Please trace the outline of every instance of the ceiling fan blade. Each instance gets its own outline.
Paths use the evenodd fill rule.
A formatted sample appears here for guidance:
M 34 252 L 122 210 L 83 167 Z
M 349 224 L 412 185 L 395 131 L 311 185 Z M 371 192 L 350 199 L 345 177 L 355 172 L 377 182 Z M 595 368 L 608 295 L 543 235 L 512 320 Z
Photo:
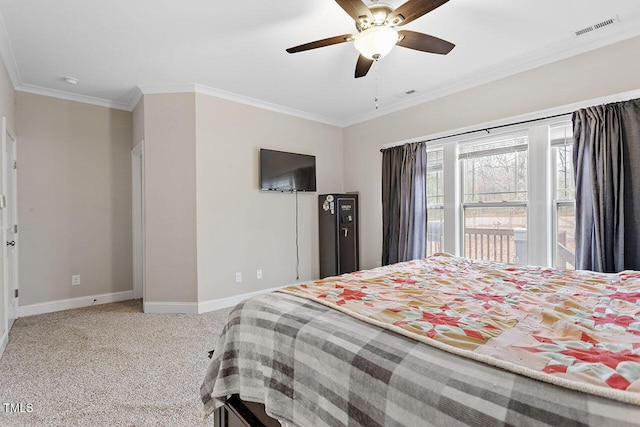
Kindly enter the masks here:
M 349 41 L 353 39 L 353 34 L 343 34 L 345 35 L 336 36 L 304 44 L 286 49 L 287 53 L 295 53 L 299 52 L 318 48 L 328 46 L 345 42 Z
M 359 55 L 356 65 L 355 74 L 355 78 L 359 78 L 365 76 L 366 76 L 374 61 L 363 56 L 364 55 Z
M 388 15 L 387 20 L 391 25 L 398 26 L 402 26 L 430 12 L 440 6 L 449 1 L 450 0 L 409 0 L 401 5 Z
M 335 0 L 345 12 L 355 20 L 353 21 L 364 23 L 371 23 L 373 20 L 373 16 L 371 12 L 368 7 L 364 4 L 362 0 Z
M 436 37 L 421 33 L 407 30 L 402 30 L 397 33 L 402 37 L 397 43 L 397 45 L 407 48 L 432 53 L 446 55 L 456 46 L 449 42 Z

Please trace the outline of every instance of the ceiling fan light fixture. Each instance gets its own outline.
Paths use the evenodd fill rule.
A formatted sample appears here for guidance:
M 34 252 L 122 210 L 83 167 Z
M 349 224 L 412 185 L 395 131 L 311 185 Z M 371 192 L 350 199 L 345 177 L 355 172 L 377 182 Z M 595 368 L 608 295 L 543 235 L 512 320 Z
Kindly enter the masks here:
M 398 32 L 393 28 L 386 26 L 373 26 L 363 31 L 356 36 L 354 40 L 354 46 L 363 56 L 369 59 L 377 60 L 383 57 L 389 53 L 398 40 Z

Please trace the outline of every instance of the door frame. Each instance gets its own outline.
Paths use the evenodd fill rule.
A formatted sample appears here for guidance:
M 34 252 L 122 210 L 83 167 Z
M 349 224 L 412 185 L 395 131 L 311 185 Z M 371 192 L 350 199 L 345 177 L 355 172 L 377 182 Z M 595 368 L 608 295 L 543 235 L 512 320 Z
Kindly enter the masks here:
M 14 235 L 15 246 L 13 247 L 14 255 L 9 263 L 9 254 L 6 243 L 7 239 L 7 227 L 17 225 L 18 212 L 17 207 L 17 170 L 15 166 L 8 165 L 6 157 L 7 149 L 7 144 L 12 144 L 12 161 L 17 162 L 17 139 L 15 134 L 9 125 L 6 117 L 2 117 L 2 143 L 0 148 L 1 152 L 2 172 L 2 199 L 0 203 L 2 207 L 2 227 L 0 238 L 1 238 L 3 262 L 3 285 L 5 311 L 4 326 L 7 336 L 14 322 L 19 316 L 19 297 L 14 297 L 10 296 L 19 289 L 18 266 L 18 252 L 19 244 L 17 231 Z M 13 188 L 10 194 L 8 188 L 9 182 L 8 178 L 11 173 L 13 176 L 11 183 Z M 13 209 L 13 224 L 8 224 L 9 220 L 9 209 Z M 13 196 L 11 200 L 6 200 L 9 194 Z M 12 274 L 8 273 L 12 270 Z
M 131 150 L 132 190 L 132 250 L 133 272 L 133 287 L 134 299 L 145 299 L 145 260 L 146 258 L 145 245 L 145 173 L 144 140 L 142 140 Z

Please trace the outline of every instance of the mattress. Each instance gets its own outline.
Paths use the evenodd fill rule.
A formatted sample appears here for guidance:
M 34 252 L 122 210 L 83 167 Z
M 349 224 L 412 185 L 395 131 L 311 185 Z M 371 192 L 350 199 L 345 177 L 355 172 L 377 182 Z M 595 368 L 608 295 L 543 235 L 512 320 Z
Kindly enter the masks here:
M 247 299 L 233 309 L 223 330 L 201 388 L 204 415 L 208 415 L 224 404 L 229 395 L 238 394 L 244 400 L 265 404 L 266 413 L 286 424 L 301 426 L 446 426 L 469 425 L 500 426 L 509 425 L 616 426 L 637 425 L 640 418 L 640 406 L 547 383 L 444 350 L 375 324 L 369 323 L 312 300 L 294 295 L 275 292 Z

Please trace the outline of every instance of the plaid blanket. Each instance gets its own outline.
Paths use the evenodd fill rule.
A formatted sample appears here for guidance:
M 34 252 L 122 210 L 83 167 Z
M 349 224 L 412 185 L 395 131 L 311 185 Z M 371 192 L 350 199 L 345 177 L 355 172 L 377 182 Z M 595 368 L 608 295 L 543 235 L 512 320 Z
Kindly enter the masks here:
M 323 279 L 312 283 L 289 286 L 280 290 L 322 303 L 359 319 L 391 330 L 453 353 L 477 360 L 537 379 L 581 391 L 640 405 L 640 272 L 626 271 L 616 274 L 608 274 L 580 271 L 565 271 L 533 266 L 519 266 L 457 257 L 447 254 L 438 254 L 430 257 Z
M 251 298 L 235 307 L 221 336 L 201 388 L 204 415 L 209 415 L 232 394 L 238 394 L 245 400 L 263 403 L 270 416 L 297 426 L 446 426 L 469 425 L 498 426 L 512 425 L 597 426 L 637 426 L 640 419 L 640 407 L 551 385 L 443 351 L 391 331 L 368 324 L 320 304 L 288 294 L 272 293 Z

